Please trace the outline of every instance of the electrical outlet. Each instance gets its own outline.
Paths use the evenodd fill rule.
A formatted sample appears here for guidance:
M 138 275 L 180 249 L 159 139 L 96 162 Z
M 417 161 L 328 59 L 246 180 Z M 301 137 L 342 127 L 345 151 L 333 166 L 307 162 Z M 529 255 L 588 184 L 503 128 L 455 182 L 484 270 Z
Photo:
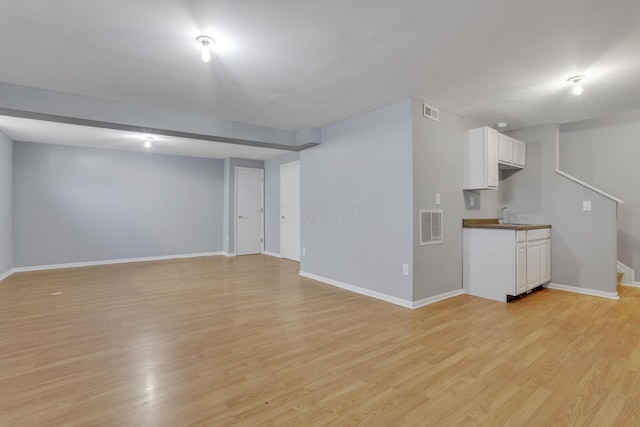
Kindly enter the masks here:
M 436 205 L 440 205 L 441 203 L 441 197 L 440 193 L 436 193 L 435 199 L 435 203 Z
M 583 211 L 591 211 L 592 209 L 591 205 L 591 201 L 583 201 Z
M 475 198 L 474 196 L 470 196 L 469 201 L 470 207 L 474 207 L 475 205 Z
M 303 247 L 302 250 L 302 255 L 305 256 L 306 254 L 306 247 Z
M 402 269 L 403 275 L 408 276 L 409 274 L 409 264 L 403 264 Z

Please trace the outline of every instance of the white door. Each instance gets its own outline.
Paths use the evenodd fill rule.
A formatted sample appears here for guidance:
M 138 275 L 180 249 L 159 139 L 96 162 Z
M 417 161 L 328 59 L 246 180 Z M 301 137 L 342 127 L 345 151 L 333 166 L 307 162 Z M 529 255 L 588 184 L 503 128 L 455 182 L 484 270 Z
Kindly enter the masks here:
M 281 241 L 281 253 L 282 257 L 296 261 L 300 261 L 300 166 L 299 162 L 294 162 L 281 165 L 281 184 L 280 219 Z
M 263 252 L 263 169 L 237 168 L 235 176 L 236 180 L 236 208 L 235 212 L 236 236 L 236 255 L 258 254 Z

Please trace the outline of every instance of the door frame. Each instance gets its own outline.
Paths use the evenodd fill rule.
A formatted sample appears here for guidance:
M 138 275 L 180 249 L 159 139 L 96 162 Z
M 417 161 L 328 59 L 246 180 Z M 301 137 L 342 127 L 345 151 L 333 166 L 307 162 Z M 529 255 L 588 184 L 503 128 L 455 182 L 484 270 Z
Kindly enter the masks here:
M 259 168 L 239 167 L 235 167 L 234 176 L 235 176 L 234 187 L 234 253 L 238 255 L 238 238 L 238 198 L 238 171 L 241 170 L 260 171 L 261 175 L 261 218 L 260 222 L 261 226 L 261 253 L 264 253 L 265 242 L 264 241 L 264 173 L 264 169 Z
M 283 187 L 283 174 L 282 172 L 284 167 L 293 165 L 298 163 L 299 170 L 299 174 L 300 172 L 300 160 L 284 163 L 280 165 L 280 199 L 279 201 L 280 205 L 279 212 L 279 216 L 278 220 L 280 224 L 280 257 L 284 259 L 283 250 L 283 237 L 282 220 L 281 222 L 282 216 L 282 211 L 281 213 L 283 193 L 282 191 Z M 300 247 L 301 245 L 301 235 L 300 237 Z M 300 174 L 299 175 L 299 182 L 300 180 Z M 301 195 L 300 197 L 300 203 L 301 201 Z

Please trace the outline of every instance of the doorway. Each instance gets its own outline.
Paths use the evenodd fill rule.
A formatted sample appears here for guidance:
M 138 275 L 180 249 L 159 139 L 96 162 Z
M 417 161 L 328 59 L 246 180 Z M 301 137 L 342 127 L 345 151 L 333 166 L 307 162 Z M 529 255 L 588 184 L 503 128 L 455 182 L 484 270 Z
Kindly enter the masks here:
M 280 219 L 281 249 L 281 257 L 300 262 L 300 219 L 301 215 L 300 206 L 300 163 L 297 161 L 289 163 L 282 164 L 280 174 Z
M 236 202 L 235 211 L 235 246 L 237 255 L 259 254 L 263 252 L 263 208 L 264 200 L 263 183 L 264 171 L 261 169 L 245 168 L 236 167 L 235 172 L 235 198 Z

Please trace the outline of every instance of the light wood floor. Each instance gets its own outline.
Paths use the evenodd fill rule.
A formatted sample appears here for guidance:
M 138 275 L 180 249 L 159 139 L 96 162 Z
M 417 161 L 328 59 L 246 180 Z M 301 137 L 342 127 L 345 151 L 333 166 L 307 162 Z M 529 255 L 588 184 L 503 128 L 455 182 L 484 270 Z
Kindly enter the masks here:
M 0 426 L 50 426 L 103 425 L 123 426 L 328 425 L 407 426 L 447 425 L 640 425 L 640 288 L 623 288 L 619 302 L 547 289 L 506 305 L 465 295 L 413 311 L 351 293 L 297 276 L 298 264 L 261 255 L 232 258 L 216 257 L 16 274 L 0 284 Z

